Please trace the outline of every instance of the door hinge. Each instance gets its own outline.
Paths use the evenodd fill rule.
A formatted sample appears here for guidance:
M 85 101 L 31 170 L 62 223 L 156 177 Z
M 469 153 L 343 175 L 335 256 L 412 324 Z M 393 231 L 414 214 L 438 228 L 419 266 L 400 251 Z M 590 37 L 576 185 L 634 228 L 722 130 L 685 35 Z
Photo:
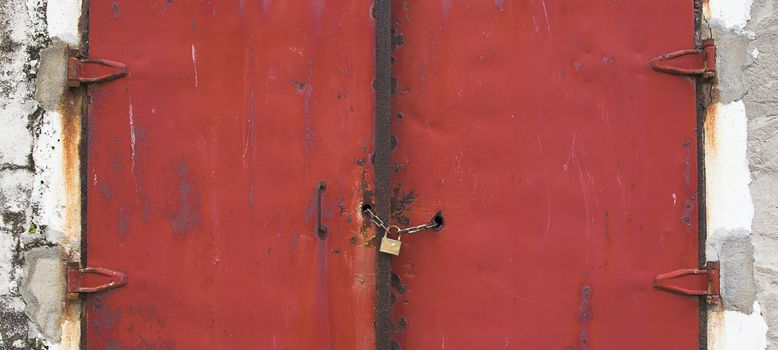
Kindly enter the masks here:
M 97 59 L 84 57 L 77 51 L 72 51 L 68 61 L 67 73 L 68 75 L 68 87 L 78 87 L 82 84 L 87 84 L 102 83 L 114 80 L 126 76 L 128 72 L 126 64 L 106 59 Z
M 78 263 L 68 264 L 67 271 L 67 293 L 94 293 L 101 292 L 121 287 L 127 284 L 127 277 L 125 273 L 100 267 L 88 267 L 82 268 Z
M 706 79 L 716 76 L 716 48 L 712 39 L 708 39 L 703 41 L 702 47 L 697 49 L 687 49 L 672 52 L 652 58 L 648 64 L 656 71 L 675 75 L 688 76 L 699 76 Z
M 720 302 L 720 283 L 719 279 L 720 273 L 720 265 L 717 260 L 712 262 L 707 262 L 703 269 L 682 269 L 658 275 L 654 278 L 654 287 L 658 289 L 677 294 L 695 296 L 704 296 L 706 300 L 709 304 L 716 304 Z

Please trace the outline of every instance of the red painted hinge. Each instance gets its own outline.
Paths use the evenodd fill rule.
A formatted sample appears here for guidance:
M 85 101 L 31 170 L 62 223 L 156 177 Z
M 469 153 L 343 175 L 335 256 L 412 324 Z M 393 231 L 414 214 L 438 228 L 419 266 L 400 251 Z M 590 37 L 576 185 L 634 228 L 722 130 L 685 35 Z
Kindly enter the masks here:
M 105 291 L 121 287 L 127 284 L 127 277 L 125 273 L 100 267 L 91 267 L 81 268 L 76 264 L 70 264 L 67 270 L 67 293 L 93 293 Z M 109 281 L 98 284 L 92 283 L 86 283 L 86 279 L 89 274 L 101 276 L 95 278 L 105 279 L 106 276 Z
M 696 49 L 689 49 L 676 51 L 652 58 L 648 64 L 656 71 L 670 74 L 686 76 L 700 76 L 704 78 L 713 78 L 716 74 L 716 48 L 712 39 L 708 39 L 703 42 L 702 48 Z
M 77 52 L 72 54 L 68 61 L 68 86 L 73 87 L 78 87 L 82 84 L 99 83 L 107 82 L 113 80 L 126 76 L 128 72 L 126 64 L 105 59 L 95 59 L 82 57 Z
M 720 274 L 719 261 L 706 263 L 705 269 L 682 269 L 658 275 L 655 277 L 654 284 L 655 288 L 673 293 L 684 295 L 699 296 L 704 296 L 707 302 L 713 304 L 720 302 L 720 285 L 719 278 Z

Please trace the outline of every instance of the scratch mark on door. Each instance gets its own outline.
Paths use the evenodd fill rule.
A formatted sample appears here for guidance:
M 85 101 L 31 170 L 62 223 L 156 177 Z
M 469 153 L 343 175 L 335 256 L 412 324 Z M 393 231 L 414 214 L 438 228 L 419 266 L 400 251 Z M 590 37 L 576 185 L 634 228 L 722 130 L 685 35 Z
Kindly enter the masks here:
M 199 86 L 199 82 L 197 66 L 197 59 L 196 48 L 194 44 L 192 42 L 191 49 L 192 60 L 194 72 L 194 86 L 197 87 Z

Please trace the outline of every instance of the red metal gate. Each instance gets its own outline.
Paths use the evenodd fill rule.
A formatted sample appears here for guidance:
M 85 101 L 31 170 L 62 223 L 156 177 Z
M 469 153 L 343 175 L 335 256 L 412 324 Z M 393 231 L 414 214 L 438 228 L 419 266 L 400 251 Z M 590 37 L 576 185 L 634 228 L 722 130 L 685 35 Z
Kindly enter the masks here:
M 697 142 L 694 80 L 660 73 L 648 64 L 653 57 L 694 45 L 693 1 L 659 0 L 394 1 L 393 156 L 389 166 L 389 126 L 382 123 L 388 96 L 388 60 L 379 37 L 388 31 L 388 21 L 371 18 L 371 1 L 251 1 L 91 0 L 89 56 L 110 61 L 72 60 L 71 79 L 128 68 L 126 78 L 89 86 L 86 266 L 112 269 L 73 271 L 71 291 L 89 292 L 96 273 L 105 273 L 122 287 L 86 295 L 86 346 L 91 349 L 347 349 L 518 348 L 541 349 L 697 349 L 698 300 L 660 291 L 653 286 L 655 276 L 676 277 L 670 272 L 698 265 Z M 392 224 L 421 224 L 440 210 L 446 223 L 442 231 L 406 236 L 389 279 L 386 255 L 376 258 L 372 227 L 359 212 L 363 200 L 386 212 L 389 195 L 380 185 L 392 173 Z M 383 338 L 392 329 L 396 345 Z M 391 325 L 382 318 L 392 307 Z M 396 298 L 387 298 L 390 285 Z
M 394 1 L 396 60 L 393 67 L 396 83 L 394 132 L 397 138 L 396 162 L 394 222 L 422 222 L 441 209 L 447 225 L 440 233 L 403 237 L 402 255 L 393 261 L 395 295 L 399 299 L 394 309 L 395 335 L 401 349 L 698 349 L 698 300 L 659 291 L 652 286 L 655 275 L 698 265 L 696 112 L 694 80 L 653 71 L 648 62 L 653 56 L 694 46 L 693 0 L 607 0 L 585 1 L 534 0 L 456 1 Z
M 89 56 L 126 63 L 129 74 L 125 78 L 89 87 L 88 138 L 88 191 L 86 264 L 126 272 L 128 284 L 121 288 L 86 296 L 86 346 L 90 349 L 362 349 L 373 348 L 374 250 L 364 245 L 369 231 L 357 211 L 373 175 L 369 165 L 373 130 L 374 24 L 367 1 L 312 1 L 303 5 L 288 1 L 237 1 L 91 0 L 89 21 Z

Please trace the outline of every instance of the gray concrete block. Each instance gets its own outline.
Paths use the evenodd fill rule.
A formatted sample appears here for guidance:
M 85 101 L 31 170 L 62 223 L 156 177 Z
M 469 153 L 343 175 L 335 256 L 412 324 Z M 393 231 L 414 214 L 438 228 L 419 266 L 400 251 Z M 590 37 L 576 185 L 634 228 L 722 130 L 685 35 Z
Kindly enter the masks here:
M 25 252 L 24 257 L 26 262 L 24 276 L 20 290 L 22 296 L 27 306 L 25 311 L 30 320 L 36 325 L 38 330 L 49 339 L 59 341 L 61 334 L 61 327 L 60 322 L 64 312 L 66 292 L 64 254 L 61 247 L 38 247 Z

